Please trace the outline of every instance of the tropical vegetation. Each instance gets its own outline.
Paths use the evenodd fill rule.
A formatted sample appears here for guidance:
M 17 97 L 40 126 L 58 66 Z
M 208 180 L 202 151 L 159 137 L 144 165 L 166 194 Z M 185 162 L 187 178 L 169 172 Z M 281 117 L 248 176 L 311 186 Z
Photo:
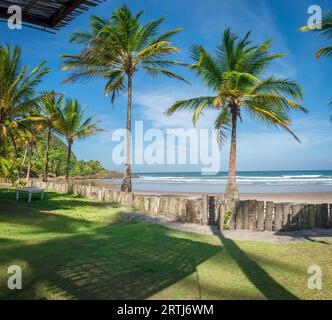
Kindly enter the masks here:
M 52 130 L 57 130 L 55 125 L 58 117 L 61 111 L 63 100 L 63 95 L 56 96 L 58 95 L 54 92 L 47 93 L 42 97 L 41 101 L 40 114 L 35 116 L 28 117 L 28 119 L 33 121 L 42 129 L 47 131 L 47 136 L 45 158 L 45 164 L 44 181 L 46 182 L 48 181 L 49 159 L 50 139 L 51 141 Z
M 43 173 L 46 182 L 50 172 L 54 176 L 66 174 L 67 178 L 71 175 L 82 175 L 106 172 L 99 162 L 78 162 L 71 151 L 72 143 L 75 139 L 85 137 L 101 131 L 99 129 L 94 131 L 93 117 L 86 117 L 77 101 L 73 102 L 70 98 L 63 107 L 63 95 L 53 92 L 46 92 L 38 91 L 38 87 L 46 74 L 50 72 L 49 68 L 45 67 L 46 61 L 42 62 L 31 70 L 26 66 L 22 67 L 22 51 L 18 46 L 14 47 L 9 46 L 0 46 L 0 181 L 8 181 L 22 185 L 28 185 L 31 176 L 39 177 Z M 69 137 L 68 147 L 58 138 L 62 136 Z M 69 119 L 69 111 L 78 112 Z
M 67 183 L 69 182 L 70 160 L 71 160 L 72 150 L 73 143 L 78 140 L 82 139 L 95 134 L 99 132 L 103 132 L 104 130 L 97 127 L 98 122 L 93 121 L 93 116 L 85 118 L 85 112 L 77 100 L 73 100 L 68 98 L 63 109 L 61 109 L 55 121 L 55 126 L 59 133 L 61 135 L 66 139 L 67 143 L 67 158 L 65 174 L 66 179 Z
M 113 12 L 109 19 L 103 19 L 95 16 L 91 16 L 90 32 L 74 32 L 70 41 L 84 46 L 81 52 L 75 55 L 69 54 L 63 54 L 64 61 L 63 70 L 68 70 L 72 72 L 65 82 L 81 80 L 89 80 L 93 78 L 100 78 L 106 81 L 104 92 L 106 96 L 110 95 L 113 104 L 119 93 L 127 91 L 127 110 L 126 127 L 127 131 L 126 146 L 126 156 L 122 191 L 128 192 L 132 191 L 131 152 L 131 140 L 133 80 L 135 74 L 141 70 L 152 76 L 164 75 L 168 77 L 182 80 L 186 80 L 169 68 L 175 66 L 184 65 L 184 63 L 170 59 L 168 55 L 181 51 L 178 47 L 172 45 L 170 39 L 183 29 L 177 28 L 161 34 L 158 29 L 166 17 L 141 24 L 140 19 L 144 11 L 142 10 L 134 15 L 127 6 L 123 6 Z
M 229 174 L 226 188 L 225 197 L 233 202 L 239 199 L 239 194 L 236 176 L 236 158 L 237 132 L 238 122 L 243 120 L 243 115 L 246 113 L 256 121 L 274 127 L 278 127 L 290 133 L 296 140 L 300 141 L 290 127 L 291 121 L 288 112 L 295 110 L 307 112 L 299 103 L 303 98 L 302 89 L 295 81 L 288 79 L 283 79 L 273 76 L 265 77 L 266 69 L 274 59 L 284 58 L 285 54 L 271 54 L 270 49 L 272 40 L 268 40 L 260 45 L 252 45 L 249 31 L 242 39 L 231 33 L 230 29 L 226 29 L 221 44 L 217 48 L 215 56 L 211 54 L 202 46 L 193 46 L 191 57 L 194 62 L 190 67 L 211 91 L 211 96 L 203 96 L 175 102 L 165 113 L 171 115 L 178 111 L 186 110 L 193 112 L 192 120 L 195 125 L 199 117 L 208 109 L 216 110 L 217 114 L 214 125 L 219 132 L 219 142 L 223 144 L 229 132 L 231 133 L 231 140 L 229 164 Z

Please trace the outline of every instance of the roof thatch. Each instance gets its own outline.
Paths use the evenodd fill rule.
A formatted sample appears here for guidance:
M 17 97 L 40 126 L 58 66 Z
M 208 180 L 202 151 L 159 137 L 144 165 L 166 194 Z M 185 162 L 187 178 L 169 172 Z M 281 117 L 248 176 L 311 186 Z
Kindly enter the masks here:
M 29 25 L 35 25 L 41 28 L 58 30 L 70 22 L 77 16 L 91 7 L 93 7 L 103 2 L 105 0 L 26 0 L 6 1 L 0 0 L 0 20 L 6 20 L 12 15 L 7 12 L 9 6 L 16 5 L 20 6 L 22 9 L 22 15 L 23 23 Z

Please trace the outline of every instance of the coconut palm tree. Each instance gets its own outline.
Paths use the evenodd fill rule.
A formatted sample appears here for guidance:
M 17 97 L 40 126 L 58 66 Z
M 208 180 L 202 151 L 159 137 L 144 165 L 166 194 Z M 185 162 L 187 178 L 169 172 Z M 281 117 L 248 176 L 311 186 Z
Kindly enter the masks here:
M 219 142 L 223 143 L 229 130 L 231 133 L 231 141 L 228 179 L 225 194 L 225 198 L 230 200 L 234 203 L 239 197 L 236 175 L 236 149 L 238 120 L 242 120 L 243 113 L 247 112 L 253 119 L 268 125 L 284 129 L 299 141 L 298 137 L 291 131 L 288 111 L 293 110 L 307 111 L 302 106 L 291 98 L 298 100 L 302 100 L 302 88 L 295 82 L 288 79 L 280 79 L 273 76 L 264 77 L 267 68 L 271 61 L 284 56 L 283 54 L 270 54 L 271 39 L 258 46 L 251 45 L 250 32 L 241 40 L 228 29 L 224 32 L 223 39 L 214 56 L 210 54 L 201 46 L 195 46 L 192 50 L 192 58 L 195 62 L 191 67 L 199 77 L 204 85 L 211 89 L 211 95 L 194 98 L 175 102 L 165 113 L 171 116 L 175 111 L 186 110 L 194 111 L 193 120 L 194 126 L 199 117 L 206 109 L 212 109 L 218 112 L 214 125 L 219 132 Z
M 58 116 L 61 111 L 61 109 L 63 102 L 63 94 L 58 94 L 53 91 L 46 94 L 41 98 L 40 104 L 40 114 L 33 116 L 29 116 L 28 119 L 33 121 L 37 123 L 37 125 L 47 131 L 47 140 L 45 158 L 45 164 L 44 181 L 47 182 L 48 178 L 49 156 L 50 141 L 52 133 L 52 131 L 56 131 L 55 124 Z
M 315 24 L 307 25 L 303 27 L 300 28 L 301 31 L 311 31 L 318 32 L 325 36 L 329 39 L 332 39 L 332 13 L 325 13 L 321 21 L 318 22 L 322 25 Z M 319 49 L 316 53 L 317 58 L 324 56 L 332 57 L 332 45 L 330 45 L 323 48 Z
M 180 50 L 171 44 L 170 38 L 181 31 L 180 27 L 161 34 L 157 31 L 165 18 L 150 21 L 143 25 L 140 20 L 143 10 L 134 15 L 127 6 L 123 6 L 113 12 L 112 16 L 107 20 L 92 16 L 90 32 L 75 32 L 70 40 L 75 43 L 84 44 L 84 49 L 77 55 L 62 55 L 65 59 L 63 69 L 73 71 L 66 81 L 75 81 L 79 79 L 90 79 L 94 77 L 102 78 L 106 81 L 105 90 L 105 96 L 111 95 L 112 104 L 120 92 L 127 91 L 127 111 L 126 126 L 127 130 L 126 145 L 126 155 L 124 177 L 121 189 L 127 192 L 132 191 L 131 174 L 131 131 L 133 83 L 134 74 L 141 70 L 152 76 L 164 75 L 173 78 L 184 80 L 181 76 L 170 70 L 169 67 L 185 64 L 169 59 L 169 55 Z
M 69 178 L 70 162 L 72 150 L 73 143 L 77 140 L 82 139 L 95 134 L 99 132 L 103 132 L 104 130 L 97 128 L 98 122 L 93 122 L 94 116 L 85 117 L 85 112 L 80 105 L 77 100 L 67 99 L 64 108 L 60 111 L 54 124 L 54 128 L 66 139 L 67 143 L 67 153 L 66 176 L 66 182 L 69 183 Z
M 314 25 L 308 25 L 301 28 L 299 29 L 302 31 L 312 31 L 319 32 L 323 35 L 327 37 L 328 39 L 332 40 L 332 13 L 326 13 L 323 17 L 321 23 L 321 28 L 318 27 L 320 26 Z M 324 56 L 328 57 L 332 57 L 332 45 L 330 45 L 320 49 L 316 52 L 316 57 L 319 58 Z M 330 104 L 332 110 L 332 98 Z M 332 122 L 332 115 L 330 119 Z
M 29 71 L 29 67 L 21 67 L 21 58 L 22 52 L 19 47 L 4 46 L 0 46 L 0 147 L 12 128 L 17 128 L 20 124 L 20 119 L 24 118 L 28 114 L 36 109 L 40 96 L 36 95 L 36 87 L 40 82 L 45 74 L 46 74 L 51 70 L 48 68 L 44 68 L 45 61 L 41 63 L 36 67 Z

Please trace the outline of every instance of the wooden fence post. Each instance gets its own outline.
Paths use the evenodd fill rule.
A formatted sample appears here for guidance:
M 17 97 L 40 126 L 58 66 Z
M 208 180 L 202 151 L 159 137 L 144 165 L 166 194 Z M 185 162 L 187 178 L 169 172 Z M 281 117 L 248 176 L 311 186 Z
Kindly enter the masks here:
M 278 231 L 282 229 L 283 223 L 283 204 L 281 203 L 276 203 L 275 206 L 275 208 L 274 231 Z
M 322 228 L 327 228 L 329 227 L 328 214 L 328 204 L 322 204 L 321 207 L 321 214 Z
M 265 229 L 265 223 L 264 206 L 264 201 L 258 201 L 257 204 L 257 230 L 260 231 L 264 231 Z
M 309 228 L 315 228 L 315 205 L 308 205 L 308 224 Z
M 249 228 L 249 201 L 251 200 L 247 200 L 243 202 L 242 214 L 243 216 L 243 229 L 244 229 L 248 230 Z
M 243 229 L 243 215 L 244 201 L 239 201 L 236 207 L 236 229 Z
M 267 201 L 266 204 L 266 208 L 265 225 L 265 230 L 270 231 L 274 230 L 273 229 L 273 215 L 274 203 L 271 201 Z
M 203 225 L 208 225 L 209 209 L 209 199 L 208 195 L 203 195 L 202 198 L 202 206 L 201 223 Z
M 249 230 L 255 230 L 257 229 L 256 216 L 257 204 L 257 200 L 250 200 L 249 203 L 249 211 L 248 222 L 248 226 Z
M 219 230 L 222 231 L 224 230 L 224 226 L 225 218 L 226 207 L 224 202 L 222 202 L 219 208 L 219 221 L 218 219 L 219 225 Z

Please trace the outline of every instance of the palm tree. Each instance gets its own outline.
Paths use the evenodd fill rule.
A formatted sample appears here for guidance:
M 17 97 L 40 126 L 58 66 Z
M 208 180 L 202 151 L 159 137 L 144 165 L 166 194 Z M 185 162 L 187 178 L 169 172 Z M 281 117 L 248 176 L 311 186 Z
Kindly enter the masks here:
M 191 67 L 201 79 L 202 83 L 211 89 L 212 95 L 204 96 L 175 102 L 165 113 L 170 115 L 177 111 L 184 110 L 194 111 L 193 120 L 194 125 L 201 114 L 207 109 L 212 109 L 218 112 L 214 125 L 219 132 L 219 142 L 223 143 L 229 130 L 231 133 L 231 141 L 228 179 L 224 198 L 234 203 L 239 197 L 236 175 L 236 151 L 238 118 L 242 121 L 242 115 L 245 110 L 252 118 L 268 125 L 282 128 L 291 134 L 295 139 L 300 141 L 290 128 L 290 119 L 287 112 L 294 109 L 307 112 L 301 105 L 287 97 L 289 96 L 297 100 L 302 100 L 302 88 L 295 82 L 288 79 L 281 79 L 271 76 L 265 78 L 266 69 L 272 60 L 283 57 L 283 54 L 270 54 L 271 39 L 258 46 L 251 45 L 249 38 L 250 32 L 241 40 L 227 29 L 224 33 L 223 39 L 214 56 L 210 54 L 201 46 L 195 46 L 192 50 L 192 58 L 195 62 Z
M 21 55 L 23 51 L 18 47 L 5 46 L 7 47 L 0 46 L 0 148 L 5 138 L 10 134 L 11 128 L 17 128 L 20 124 L 20 119 L 24 118 L 29 113 L 35 109 L 40 98 L 40 96 L 36 96 L 36 87 L 41 81 L 43 76 L 51 70 L 48 68 L 44 68 L 45 61 L 41 63 L 29 72 L 29 67 L 21 67 Z
M 86 118 L 85 116 L 85 112 L 80 105 L 77 100 L 67 99 L 65 103 L 65 106 L 58 115 L 54 126 L 59 133 L 66 139 L 67 143 L 67 153 L 66 176 L 66 182 L 69 183 L 69 178 L 70 162 L 72 150 L 73 143 L 77 140 L 93 135 L 99 132 L 105 131 L 96 127 L 98 122 L 93 122 L 93 116 Z
M 33 116 L 29 116 L 28 119 L 36 122 L 39 126 L 47 131 L 47 140 L 45 158 L 45 166 L 44 181 L 47 182 L 48 180 L 49 156 L 50 141 L 52 133 L 52 131 L 56 129 L 55 124 L 58 116 L 61 111 L 61 109 L 63 102 L 63 94 L 58 94 L 53 91 L 48 93 L 47 93 L 42 97 L 40 105 L 41 111 L 39 115 Z
M 111 95 L 112 104 L 120 92 L 127 91 L 127 109 L 126 126 L 127 130 L 126 145 L 126 155 L 124 177 L 121 190 L 129 193 L 132 189 L 131 176 L 131 132 L 133 81 L 134 74 L 141 70 L 152 76 L 165 75 L 169 77 L 184 80 L 181 76 L 170 70 L 169 67 L 185 64 L 169 59 L 169 55 L 180 50 L 176 47 L 171 45 L 170 38 L 183 29 L 177 28 L 159 35 L 158 29 L 165 18 L 150 21 L 143 25 L 139 21 L 143 11 L 133 14 L 127 6 L 123 6 L 113 12 L 112 16 L 107 20 L 91 16 L 91 32 L 75 32 L 70 41 L 84 45 L 84 49 L 77 55 L 62 55 L 65 59 L 63 69 L 74 71 L 65 81 L 75 81 L 79 79 L 90 79 L 94 77 L 105 79 L 105 96 Z
M 328 39 L 332 39 L 332 13 L 326 13 L 323 17 L 321 22 L 321 26 L 315 25 L 308 25 L 300 28 L 301 31 L 310 31 L 319 32 L 323 34 L 321 35 L 327 36 Z M 324 56 L 332 57 L 332 45 L 329 45 L 329 46 L 319 49 L 316 53 L 317 58 Z
M 332 40 L 332 13 L 326 13 L 323 17 L 321 23 L 321 29 L 320 27 L 319 29 L 317 25 L 308 25 L 301 28 L 299 29 L 302 31 L 314 31 L 322 33 L 322 35 L 326 36 L 328 39 Z M 316 52 L 316 57 L 319 58 L 324 56 L 328 57 L 332 57 L 332 45 L 330 45 L 320 49 Z M 331 109 L 332 107 L 332 98 L 330 103 Z M 330 120 L 332 121 L 332 114 Z

